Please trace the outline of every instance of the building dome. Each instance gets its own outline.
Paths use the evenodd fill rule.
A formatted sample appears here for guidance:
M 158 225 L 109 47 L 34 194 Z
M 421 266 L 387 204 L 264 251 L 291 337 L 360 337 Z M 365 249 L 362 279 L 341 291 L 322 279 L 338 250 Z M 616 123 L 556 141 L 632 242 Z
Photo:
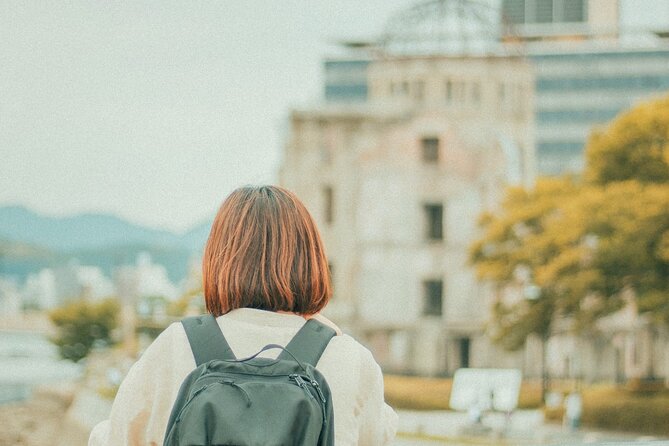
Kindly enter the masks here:
M 512 35 L 510 27 L 501 20 L 500 10 L 492 5 L 490 0 L 424 0 L 391 17 L 387 24 L 379 42 L 384 54 L 395 56 L 442 55 L 462 56 L 507 55 L 518 50 L 503 44 L 503 38 Z

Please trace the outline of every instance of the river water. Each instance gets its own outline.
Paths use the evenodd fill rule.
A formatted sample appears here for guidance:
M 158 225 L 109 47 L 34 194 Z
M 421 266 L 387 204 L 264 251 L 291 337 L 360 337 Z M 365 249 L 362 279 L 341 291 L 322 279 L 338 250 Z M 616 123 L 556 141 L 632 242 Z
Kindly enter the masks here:
M 29 398 L 34 387 L 44 384 L 71 380 L 80 377 L 83 372 L 83 367 L 59 358 L 57 349 L 43 334 L 31 332 L 0 331 L 0 404 Z

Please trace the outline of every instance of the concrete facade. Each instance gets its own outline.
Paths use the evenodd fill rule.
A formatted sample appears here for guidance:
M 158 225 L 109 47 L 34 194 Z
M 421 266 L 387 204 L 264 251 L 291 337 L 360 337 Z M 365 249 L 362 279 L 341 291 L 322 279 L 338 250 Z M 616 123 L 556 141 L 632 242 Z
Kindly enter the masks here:
M 512 354 L 498 353 L 484 334 L 492 291 L 476 281 L 474 271 L 467 264 L 467 248 L 477 234 L 477 218 L 483 210 L 495 208 L 505 184 L 532 184 L 534 176 L 533 107 L 533 73 L 530 65 L 521 58 L 491 56 L 478 58 L 438 57 L 385 59 L 371 64 L 368 71 L 369 100 L 362 104 L 329 105 L 291 112 L 291 136 L 286 146 L 280 182 L 300 195 L 316 219 L 324 237 L 333 272 L 335 295 L 326 314 L 341 325 L 363 337 L 385 369 L 431 375 L 451 373 L 462 366 L 483 367 L 517 363 Z
M 564 320 L 548 340 L 530 338 L 521 352 L 505 352 L 491 342 L 485 329 L 495 297 L 492 290 L 477 281 L 467 263 L 467 247 L 477 235 L 476 221 L 482 211 L 495 209 L 506 184 L 532 185 L 535 174 L 554 174 L 582 170 L 584 143 L 591 130 L 637 102 L 669 89 L 667 38 L 662 32 L 644 36 L 642 41 L 618 28 L 619 10 L 606 1 L 590 0 L 557 3 L 552 21 L 538 23 L 537 15 L 550 1 L 506 2 L 508 7 L 523 3 L 525 18 L 516 37 L 508 42 L 527 57 L 464 54 L 447 56 L 390 55 L 373 44 L 349 46 L 346 55 L 325 60 L 325 103 L 321 106 L 292 112 L 290 137 L 286 146 L 280 181 L 299 194 L 315 217 L 324 235 L 333 271 L 335 295 L 327 314 L 348 330 L 363 338 L 386 370 L 431 375 L 450 374 L 460 367 L 520 368 L 527 377 L 541 377 L 544 357 L 548 376 L 589 381 L 622 381 L 632 378 L 669 377 L 669 332 L 655 329 L 630 306 L 602 321 L 581 337 L 571 334 Z M 439 217 L 441 235 L 433 240 L 429 234 L 433 217 Z M 436 161 L 430 158 L 436 144 Z

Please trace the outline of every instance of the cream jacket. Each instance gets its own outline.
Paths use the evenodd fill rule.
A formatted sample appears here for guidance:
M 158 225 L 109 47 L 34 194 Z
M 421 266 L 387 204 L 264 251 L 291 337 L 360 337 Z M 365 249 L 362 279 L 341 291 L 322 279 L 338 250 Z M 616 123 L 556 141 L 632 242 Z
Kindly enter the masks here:
M 196 366 L 184 329 L 179 322 L 169 326 L 148 348 L 130 370 L 120 387 L 112 408 L 110 419 L 100 423 L 92 430 L 88 446 L 154 446 L 162 444 L 170 412 L 182 381 Z M 396 432 L 397 414 L 384 402 L 382 373 L 370 352 L 348 335 L 339 335 L 332 339 L 317 365 L 329 384 L 333 399 L 336 446 L 381 446 L 391 444 Z M 304 323 L 304 319 L 298 315 L 277 313 L 252 309 L 239 309 L 219 317 L 217 321 L 236 356 L 240 358 L 250 356 L 271 342 L 286 345 Z M 278 351 L 272 350 L 263 356 L 276 357 Z M 321 321 L 333 324 L 320 316 Z

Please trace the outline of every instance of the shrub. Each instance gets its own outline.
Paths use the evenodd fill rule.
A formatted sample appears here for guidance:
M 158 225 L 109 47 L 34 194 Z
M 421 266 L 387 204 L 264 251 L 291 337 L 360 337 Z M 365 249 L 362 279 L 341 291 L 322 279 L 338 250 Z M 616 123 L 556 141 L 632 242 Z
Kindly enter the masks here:
M 638 388 L 632 384 L 633 390 L 610 385 L 588 386 L 582 390 L 583 410 L 582 421 L 585 426 L 606 430 L 625 431 L 643 434 L 669 436 L 669 390 L 640 393 Z M 423 410 L 448 410 L 452 383 L 452 379 L 427 378 L 385 375 L 385 400 L 396 409 Z M 519 409 L 539 408 L 542 404 L 540 381 L 526 381 L 522 383 L 519 401 Z M 552 408 L 544 408 L 544 415 L 548 421 L 562 421 L 564 414 L 564 406 Z M 564 389 L 574 389 L 573 384 L 556 382 L 555 385 L 562 394 Z
M 383 378 L 385 382 L 385 397 L 388 404 L 398 409 L 421 410 L 450 410 L 449 403 L 452 386 L 452 379 L 442 378 L 430 378 L 387 375 Z M 539 382 L 523 382 L 519 398 L 519 408 L 524 409 L 541 407 L 541 386 Z
M 561 422 L 564 418 L 565 413 L 565 409 L 563 405 L 556 407 L 544 407 L 543 410 L 544 418 L 546 421 L 557 422 Z
M 452 379 L 426 378 L 417 377 L 395 376 L 392 375 L 384 377 L 385 387 L 385 398 L 389 405 L 399 409 L 428 410 L 445 410 L 449 409 L 449 401 L 452 385 Z
M 632 378 L 627 381 L 624 389 L 632 393 L 645 394 L 653 394 L 661 391 L 666 390 L 665 383 L 664 379 L 660 378 Z
M 518 409 L 533 409 L 540 408 L 543 404 L 541 381 L 522 381 L 518 404 Z
M 598 386 L 583 390 L 583 424 L 588 426 L 612 430 L 627 431 L 644 434 L 661 435 L 669 435 L 669 392 L 665 391 L 648 394 L 636 394 L 623 389 L 619 389 L 612 386 Z
M 94 344 L 108 345 L 112 344 L 111 332 L 117 325 L 120 306 L 117 300 L 111 298 L 98 302 L 92 302 L 85 300 L 77 300 L 55 309 L 49 313 L 49 317 L 56 327 L 56 336 L 51 340 L 59 347 L 60 355 L 64 358 L 76 362 L 86 357 L 92 348 Z

